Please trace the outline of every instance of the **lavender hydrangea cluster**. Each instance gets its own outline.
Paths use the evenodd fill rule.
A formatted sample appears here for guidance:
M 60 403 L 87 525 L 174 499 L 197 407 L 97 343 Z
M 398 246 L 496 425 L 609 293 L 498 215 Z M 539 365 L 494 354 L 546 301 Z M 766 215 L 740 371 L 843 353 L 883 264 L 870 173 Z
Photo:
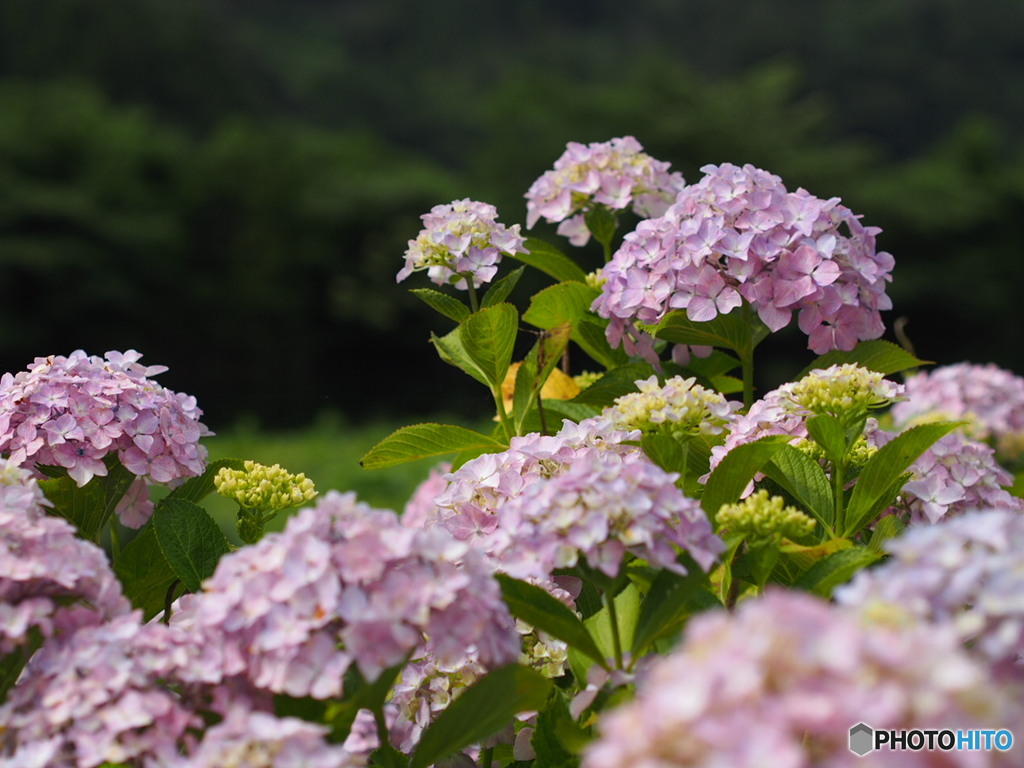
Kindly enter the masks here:
M 635 323 L 656 324 L 672 310 L 685 309 L 690 321 L 707 321 L 730 312 L 746 300 L 769 329 L 776 331 L 789 324 L 795 312 L 799 327 L 809 338 L 809 348 L 820 354 L 834 349 L 849 350 L 860 340 L 878 338 L 884 330 L 880 312 L 892 307 L 885 289 L 894 263 L 891 254 L 876 250 L 875 239 L 880 229 L 866 226 L 836 198 L 822 200 L 801 189 L 789 193 L 779 177 L 750 166 L 723 165 L 702 167 L 705 177 L 684 189 L 662 216 L 640 222 L 601 272 L 605 282 L 592 309 L 611 321 L 606 334 L 614 347 L 623 342 L 629 354 L 642 354 L 655 362 L 649 340 L 642 338 Z
M 198 440 L 211 432 L 198 420 L 202 413 L 193 397 L 171 391 L 152 382 L 151 377 L 166 370 L 165 366 L 143 366 L 138 362 L 142 355 L 132 350 L 123 353 L 110 351 L 102 358 L 78 350 L 67 356 L 40 357 L 25 371 L 0 377 L 0 450 L 16 464 L 31 466 L 38 464 L 63 467 L 80 487 L 96 476 L 105 476 L 108 470 L 104 460 L 111 453 L 133 474 L 155 483 L 166 483 L 201 474 L 205 467 L 206 450 Z M 138 528 L 148 515 L 136 510 L 136 514 L 124 522 Z
M 502 256 L 528 252 L 524 247 L 518 224 L 507 228 L 497 221 L 497 209 L 490 204 L 465 199 L 433 207 L 430 212 L 422 216 L 424 227 L 416 239 L 409 242 L 405 257 L 406 263 L 397 275 L 396 282 L 401 282 L 415 271 L 426 270 L 431 281 L 439 285 L 450 285 L 466 290 L 471 280 L 473 289 L 493 280 Z
M 27 643 L 34 631 L 46 638 L 70 632 L 81 626 L 97 624 L 128 612 L 130 607 L 104 553 L 99 547 L 76 536 L 75 528 L 64 519 L 45 515 L 43 507 L 48 503 L 28 470 L 13 465 L 10 461 L 0 460 L 0 658 Z
M 887 542 L 885 547 L 894 557 L 877 568 L 859 572 L 851 583 L 839 589 L 835 595 L 840 603 L 870 607 L 877 604 L 895 604 L 925 620 L 953 626 L 969 651 L 990 663 L 1000 673 L 1024 679 L 1024 557 L 1024 518 L 1019 511 L 999 510 L 981 510 L 942 520 L 931 526 L 918 526 Z
M 623 210 L 631 205 L 635 213 L 644 218 L 660 216 L 672 202 L 686 183 L 680 173 L 669 171 L 670 164 L 650 157 L 634 137 L 626 136 L 608 141 L 586 144 L 570 142 L 553 167 L 534 182 L 527 193 L 527 228 L 532 228 L 542 216 L 549 223 L 559 223 L 558 234 L 566 236 L 574 246 L 582 246 L 589 240 L 590 234 L 583 216 L 597 204 L 612 210 Z
M 401 662 L 412 650 L 423 647 L 442 663 L 458 660 L 471 647 L 486 669 L 516 660 L 521 644 L 498 587 L 478 554 L 437 527 L 422 531 L 402 526 L 394 512 L 374 509 L 356 501 L 354 494 L 327 493 L 314 507 L 305 509 L 290 519 L 283 533 L 269 534 L 255 544 L 224 556 L 202 591 L 175 613 L 173 622 L 197 632 L 222 653 L 223 676 L 245 675 L 257 688 L 294 696 L 339 697 L 345 672 L 353 662 L 367 679 L 375 679 L 381 671 Z
M 850 725 L 866 721 L 877 729 L 976 728 L 999 728 L 1021 722 L 1020 704 L 961 649 L 956 634 L 941 627 L 898 620 L 878 621 L 852 610 L 838 608 L 805 594 L 779 591 L 741 603 L 736 613 L 719 612 L 700 614 L 689 622 L 681 649 L 654 663 L 638 683 L 636 699 L 606 714 L 598 723 L 599 737 L 584 752 L 583 768 L 620 768 L 624 766 L 720 766 L 760 768 L 770 755 L 770 765 L 791 768 L 891 765 L 891 755 L 876 753 L 860 758 L 847 748 Z M 1011 753 L 942 753 L 942 765 L 980 766 L 1013 764 Z M 934 766 L 937 753 L 905 751 L 899 757 L 900 766 Z
M 906 383 L 906 399 L 893 407 L 892 416 L 896 426 L 906 426 L 932 419 L 965 420 L 969 423 L 963 429 L 973 439 L 992 442 L 1000 454 L 1009 457 L 1019 457 L 1024 447 L 1024 379 L 992 364 L 982 365 L 961 363 L 953 365 L 942 366 L 908 377 Z

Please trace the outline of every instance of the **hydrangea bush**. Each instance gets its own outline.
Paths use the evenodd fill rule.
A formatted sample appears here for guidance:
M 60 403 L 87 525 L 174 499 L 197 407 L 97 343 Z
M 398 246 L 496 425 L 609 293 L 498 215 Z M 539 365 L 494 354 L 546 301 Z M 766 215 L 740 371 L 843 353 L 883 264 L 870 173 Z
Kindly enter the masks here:
M 834 198 L 820 198 L 754 166 L 708 165 L 694 184 L 646 153 L 633 136 L 602 143 L 574 144 L 526 192 L 526 227 L 556 225 L 574 252 L 501 223 L 494 205 L 467 199 L 435 206 L 407 250 L 399 282 L 422 270 L 435 285 L 411 291 L 440 315 L 430 339 L 442 360 L 477 380 L 494 406 L 494 429 L 418 423 L 384 438 L 361 460 L 368 470 L 424 458 L 438 462 L 399 515 L 282 469 L 236 458 L 207 463 L 198 403 L 153 382 L 164 367 L 142 365 L 137 351 L 40 357 L 27 370 L 0 378 L 0 768 L 371 767 L 581 768 L 678 766 L 1019 765 L 1024 686 L 1023 503 L 1012 491 L 1024 426 L 1024 380 L 991 366 L 934 367 L 881 338 L 895 259 L 875 246 L 879 232 Z M 851 750 L 851 728 L 901 731 L 978 730 L 1001 737 L 970 750 Z M 790 380 L 759 394 L 753 375 L 759 343 L 795 320 L 815 355 Z M 202 506 L 214 491 L 238 504 L 236 548 Z M 516 295 L 527 268 L 551 281 L 532 297 Z M 264 533 L 269 519 L 288 516 L 281 532 Z

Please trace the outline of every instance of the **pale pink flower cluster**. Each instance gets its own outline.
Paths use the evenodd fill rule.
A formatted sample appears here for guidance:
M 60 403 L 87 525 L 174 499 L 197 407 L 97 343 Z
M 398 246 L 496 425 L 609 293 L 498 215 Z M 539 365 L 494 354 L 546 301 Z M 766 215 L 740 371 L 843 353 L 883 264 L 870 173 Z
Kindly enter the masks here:
M 906 381 L 906 400 L 895 405 L 891 412 L 895 425 L 902 426 L 938 419 L 968 421 L 965 431 L 974 439 L 993 442 L 998 449 L 1005 448 L 1010 452 L 1019 451 L 1024 444 L 1024 379 L 992 364 L 982 365 L 961 363 L 939 367 L 908 377 Z
M 0 459 L 0 657 L 25 644 L 32 630 L 38 630 L 43 638 L 70 631 L 80 626 L 99 623 L 130 611 L 130 606 L 103 552 L 98 546 L 77 537 L 75 527 L 65 520 L 45 514 L 43 507 L 48 505 L 30 471 Z
M 837 589 L 836 597 L 839 602 L 869 608 L 877 604 L 893 604 L 925 620 L 952 625 L 970 652 L 992 664 L 1001 672 L 1020 678 L 1024 676 L 1024 517 L 1019 512 L 1004 509 L 971 512 L 927 526 L 915 526 L 885 544 L 894 557 L 877 568 L 861 571 L 849 584 Z
M 851 350 L 859 340 L 878 338 L 884 329 L 879 311 L 892 308 L 885 290 L 894 263 L 891 254 L 876 250 L 875 238 L 880 229 L 866 226 L 836 198 L 821 200 L 801 189 L 789 193 L 779 177 L 749 165 L 704 166 L 704 179 L 683 189 L 663 216 L 641 222 L 600 273 L 605 281 L 592 309 L 610 321 L 607 333 L 612 346 L 624 343 L 629 354 L 641 354 L 654 361 L 650 338 L 643 335 L 634 323 L 655 324 L 671 311 L 684 308 L 690 321 L 707 321 L 738 308 L 745 299 L 770 330 L 780 330 L 797 314 L 799 327 L 809 338 L 809 348 L 820 354 L 834 349 Z
M 945 517 L 980 508 L 1000 508 L 1024 512 L 1024 502 L 1004 489 L 1013 482 L 1012 475 L 997 463 L 993 449 L 987 445 L 969 439 L 957 432 L 942 437 L 911 465 L 912 478 L 901 491 L 904 506 L 913 522 L 934 523 Z M 894 436 L 889 433 L 878 431 L 869 438 L 875 445 L 882 445 Z
M 635 700 L 605 714 L 598 722 L 599 738 L 584 751 L 583 768 L 702 766 L 740 768 L 832 768 L 870 766 L 982 766 L 1015 764 L 1013 753 L 906 751 L 894 756 L 881 749 L 861 758 L 848 749 L 849 728 L 863 721 L 878 729 L 1011 728 L 1021 722 L 1021 704 L 991 677 L 986 668 L 965 655 L 953 630 L 912 622 L 907 614 L 884 622 L 853 610 L 839 608 L 803 593 L 780 591 L 742 602 L 735 613 L 703 613 L 690 620 L 680 649 L 657 661 L 639 681 Z
M 142 366 L 139 352 L 107 352 L 104 358 L 88 356 L 81 349 L 69 355 L 38 358 L 28 370 L 0 377 L 0 450 L 15 463 L 32 467 L 38 464 L 63 467 L 80 487 L 94 477 L 108 474 L 104 459 L 111 453 L 133 474 L 152 482 L 165 483 L 201 474 L 205 467 L 206 449 L 198 440 L 211 432 L 200 422 L 195 398 L 169 390 L 154 383 L 150 377 L 167 370 L 162 366 Z M 135 516 L 126 521 L 136 528 L 148 517 L 147 511 L 135 509 Z
M 713 436 L 721 434 L 742 404 L 728 401 L 721 394 L 697 384 L 695 378 L 670 377 L 661 385 L 655 375 L 648 379 L 635 381 L 637 392 L 629 393 L 616 399 L 613 406 L 606 407 L 602 414 L 623 429 L 637 429 L 649 433 L 661 433 L 678 436 L 697 435 Z
M 471 541 L 495 560 L 499 569 L 519 578 L 550 580 L 553 569 L 573 565 L 581 553 L 591 566 L 610 574 L 617 573 L 627 549 L 661 567 L 683 570 L 676 562 L 679 549 L 687 551 L 703 567 L 708 569 L 723 547 L 696 501 L 685 497 L 674 484 L 678 476 L 658 468 L 638 449 L 622 442 L 640 437 L 638 432 L 619 429 L 606 417 L 597 417 L 574 424 L 568 420 L 555 436 L 530 435 L 512 439 L 508 451 L 478 457 L 450 475 L 449 488 L 435 499 L 435 520 L 462 540 Z
M 373 509 L 355 500 L 354 494 L 331 492 L 290 519 L 284 531 L 268 535 L 255 544 L 224 556 L 203 590 L 179 610 L 172 620 L 206 638 L 206 644 L 219 648 L 224 676 L 245 675 L 257 688 L 294 696 L 331 697 L 341 695 L 344 673 L 353 662 L 369 680 L 404 659 L 413 649 L 425 648 L 442 663 L 459 659 L 470 648 L 487 669 L 517 659 L 520 641 L 497 585 L 480 555 L 439 528 L 420 530 L 403 527 L 393 511 Z
M 600 143 L 581 144 L 571 141 L 552 169 L 546 172 L 532 184 L 527 193 L 527 228 L 532 228 L 541 217 L 551 223 L 560 222 L 557 233 L 567 237 L 573 245 L 581 246 L 588 242 L 590 234 L 583 216 L 597 204 L 612 210 L 623 210 L 631 205 L 635 213 L 644 218 L 660 216 L 672 202 L 686 183 L 680 173 L 669 171 L 670 164 L 651 158 L 633 136 L 627 136 Z
M 468 281 L 472 279 L 473 288 L 477 288 L 493 279 L 502 256 L 528 252 L 524 247 L 518 224 L 507 228 L 498 222 L 496 208 L 489 204 L 465 199 L 433 207 L 430 212 L 421 216 L 424 226 L 416 240 L 410 240 L 405 254 L 406 264 L 397 275 L 396 281 L 401 282 L 415 271 L 426 270 L 431 281 L 439 285 L 454 284 L 457 288 L 468 289 Z

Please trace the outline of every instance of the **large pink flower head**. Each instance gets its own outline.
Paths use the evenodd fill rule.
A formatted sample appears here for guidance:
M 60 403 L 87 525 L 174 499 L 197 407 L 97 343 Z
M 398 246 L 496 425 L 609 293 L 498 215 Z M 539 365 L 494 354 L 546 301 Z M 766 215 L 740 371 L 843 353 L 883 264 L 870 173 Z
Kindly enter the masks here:
M 670 164 L 650 157 L 634 137 L 626 136 L 606 142 L 585 145 L 571 141 L 552 169 L 546 172 L 532 184 L 526 195 L 528 212 L 527 227 L 532 228 L 541 217 L 552 223 L 560 222 L 558 233 L 568 237 L 573 245 L 583 246 L 591 235 L 584 221 L 584 214 L 595 205 L 602 205 L 612 210 L 622 210 L 632 205 L 634 212 L 645 219 L 661 215 L 686 183 L 680 173 L 669 171 Z
M 885 544 L 894 557 L 878 567 L 859 572 L 853 581 L 837 590 L 836 597 L 839 602 L 854 605 L 894 604 L 928 621 L 951 624 L 971 653 L 996 666 L 999 672 L 1024 680 L 1024 560 L 1024 518 L 1019 511 L 1004 510 L 977 511 L 942 520 L 931 526 L 915 526 Z
M 994 365 L 975 365 L 967 363 L 943 366 L 908 377 L 906 383 L 906 399 L 892 407 L 892 417 L 898 427 L 935 419 L 966 420 L 965 432 L 974 439 L 992 442 L 1000 454 L 1012 457 L 1018 456 L 1024 448 L 1024 379 Z
M 624 339 L 628 352 L 654 355 L 649 344 L 643 342 L 634 323 L 655 324 L 674 309 L 685 309 L 690 320 L 707 321 L 733 310 L 745 299 L 773 332 L 787 325 L 796 311 L 800 329 L 809 336 L 809 348 L 820 354 L 835 349 L 850 350 L 860 340 L 878 338 L 884 329 L 879 312 L 892 307 L 885 290 L 894 261 L 890 254 L 875 250 L 875 237 L 880 230 L 866 226 L 836 198 L 822 200 L 801 189 L 789 193 L 779 177 L 749 165 L 704 166 L 704 179 L 683 189 L 662 217 L 640 222 L 600 274 L 606 280 L 592 309 L 610 320 L 608 335 L 614 346 Z
M 64 467 L 80 487 L 94 477 L 108 474 L 103 458 L 113 453 L 132 474 L 159 484 L 201 474 L 205 467 L 206 448 L 198 443 L 201 437 L 212 433 L 198 420 L 201 414 L 193 397 L 176 393 L 154 383 L 150 377 L 167 370 L 162 366 L 142 366 L 137 351 L 107 352 L 104 358 L 88 356 L 81 349 L 69 355 L 38 358 L 28 370 L 0 377 L 0 449 L 15 463 L 31 466 L 38 464 Z
M 130 606 L 102 550 L 97 546 L 78 537 L 73 525 L 63 519 L 45 514 L 43 508 L 48 503 L 28 470 L 0 459 L 0 657 L 27 643 L 34 629 L 45 638 L 89 624 L 99 624 L 108 619 L 129 612 Z
M 803 593 L 779 591 L 742 602 L 735 613 L 703 613 L 691 620 L 679 650 L 656 662 L 638 682 L 636 699 L 604 715 L 598 722 L 599 737 L 584 752 L 583 768 L 671 768 L 675 766 L 750 768 L 835 768 L 861 766 L 991 766 L 1016 764 L 1015 750 L 1004 752 L 906 750 L 894 755 L 881 748 L 861 758 L 849 750 L 849 729 L 863 722 L 876 729 L 1001 729 L 1021 723 L 1021 704 L 963 651 L 953 631 L 915 621 L 906 615 L 876 616 L 834 606 Z
M 377 510 L 356 501 L 354 495 L 331 492 L 290 519 L 283 532 L 266 535 L 260 542 L 224 556 L 203 589 L 171 621 L 193 629 L 222 651 L 223 676 L 245 675 L 257 688 L 290 695 L 323 698 L 341 695 L 344 672 L 354 662 L 369 680 L 402 660 L 413 650 L 424 646 L 442 663 L 459 657 L 472 647 L 486 669 L 516 660 L 520 649 L 518 636 L 497 584 L 479 555 L 438 527 L 418 530 L 402 526 L 397 516 L 389 510 Z
M 452 284 L 461 289 L 468 289 L 468 279 L 477 288 L 493 279 L 502 256 L 528 252 L 524 247 L 518 224 L 507 228 L 497 221 L 497 211 L 493 205 L 464 199 L 432 208 L 430 212 L 422 216 L 424 227 L 417 239 L 410 241 L 405 255 L 406 263 L 397 276 L 397 282 L 401 282 L 415 271 L 426 270 L 431 281 L 439 285 Z

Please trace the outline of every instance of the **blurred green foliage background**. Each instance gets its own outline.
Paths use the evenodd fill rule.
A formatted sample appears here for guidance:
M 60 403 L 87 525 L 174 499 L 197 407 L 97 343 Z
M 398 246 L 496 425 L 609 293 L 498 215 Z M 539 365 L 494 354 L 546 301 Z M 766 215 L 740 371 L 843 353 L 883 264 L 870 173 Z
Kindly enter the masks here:
M 161 383 L 196 396 L 215 430 L 248 415 L 267 427 L 303 426 L 329 410 L 352 422 L 449 410 L 483 415 L 488 394 L 436 359 L 426 337 L 448 327 L 393 282 L 407 241 L 417 235 L 420 215 L 436 204 L 467 197 L 495 203 L 506 225 L 526 219 L 522 194 L 571 141 L 601 141 L 628 133 L 694 181 L 704 163 L 754 163 L 819 196 L 839 196 L 868 223 L 884 227 L 879 245 L 897 258 L 889 324 L 904 316 L 918 355 L 942 363 L 991 361 L 1024 373 L 1021 287 L 1024 283 L 1024 247 L 1017 229 L 1024 216 L 1024 5 L 1017 0 L 830 0 L 722 3 L 704 0 L 477 3 L 466 0 L 384 3 L 349 0 L 3 0 L 0 20 L 0 371 L 19 371 L 38 355 L 137 348 L 149 363 L 170 366 Z M 760 373 L 767 387 L 800 369 L 810 358 L 798 333 L 770 346 Z

